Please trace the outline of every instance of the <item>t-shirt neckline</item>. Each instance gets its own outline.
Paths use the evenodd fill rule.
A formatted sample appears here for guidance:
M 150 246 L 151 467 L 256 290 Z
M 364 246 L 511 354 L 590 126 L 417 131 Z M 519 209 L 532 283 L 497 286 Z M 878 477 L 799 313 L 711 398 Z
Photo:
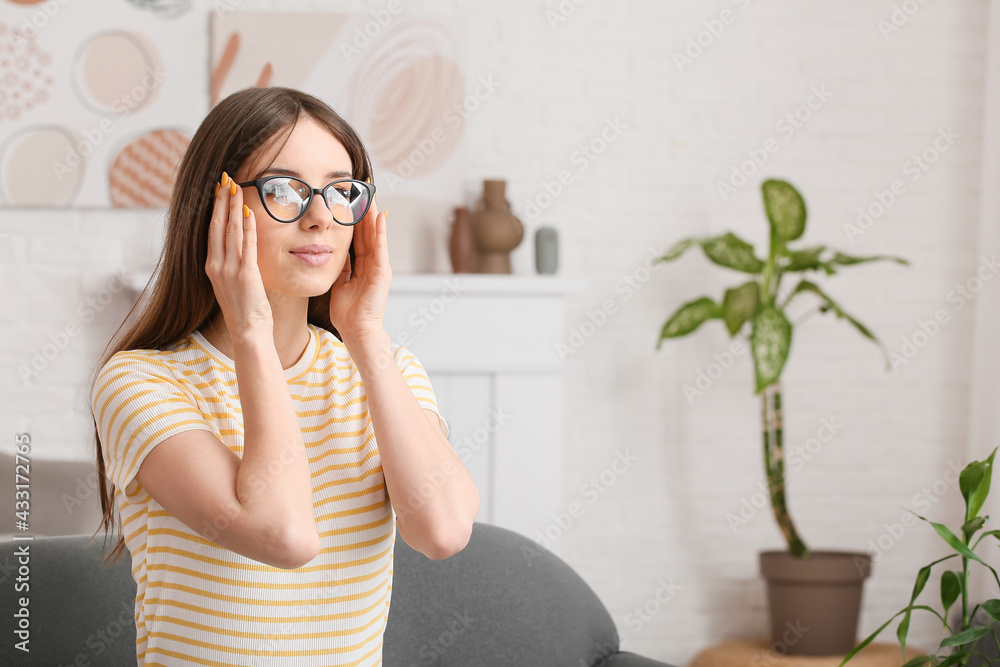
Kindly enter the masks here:
M 307 323 L 310 337 L 306 347 L 300 358 L 290 367 L 282 370 L 286 380 L 292 380 L 306 371 L 312 364 L 315 358 L 318 344 L 318 337 L 314 327 L 311 323 Z M 199 330 L 194 330 L 191 335 L 194 341 L 205 350 L 208 354 L 225 367 L 229 371 L 235 373 L 235 362 L 212 345 Z

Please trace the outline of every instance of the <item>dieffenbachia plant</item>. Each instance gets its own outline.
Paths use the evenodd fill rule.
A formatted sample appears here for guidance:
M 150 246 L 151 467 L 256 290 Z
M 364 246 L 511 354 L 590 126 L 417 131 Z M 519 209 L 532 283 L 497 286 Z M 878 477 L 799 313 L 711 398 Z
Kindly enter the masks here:
M 786 504 L 780 379 L 791 347 L 793 324 L 785 314 L 790 303 L 803 293 L 811 293 L 819 302 L 815 312 L 832 312 L 852 325 L 864 336 L 878 345 L 886 357 L 887 369 L 891 367 L 888 351 L 868 328 L 846 312 L 808 276 L 808 272 L 823 272 L 829 277 L 842 267 L 883 260 L 909 265 L 906 259 L 882 255 L 857 257 L 819 245 L 792 249 L 787 245 L 803 236 L 806 224 L 806 205 L 800 194 L 790 183 L 770 178 L 762 183 L 763 205 L 771 228 L 767 260 L 757 258 L 751 244 L 730 233 L 717 236 L 681 240 L 655 262 L 669 262 L 678 258 L 689 249 L 698 246 L 712 263 L 750 275 L 747 282 L 726 290 L 720 302 L 704 296 L 683 304 L 663 325 L 657 345 L 657 351 L 665 339 L 681 337 L 693 332 L 704 322 L 711 319 L 721 319 L 732 338 L 749 323 L 749 339 L 755 374 L 755 394 L 762 394 L 763 450 L 771 504 L 776 520 L 791 552 L 800 557 L 808 557 L 809 551 L 796 529 Z M 800 280 L 786 297 L 780 297 L 781 280 L 787 275 L 800 275 Z

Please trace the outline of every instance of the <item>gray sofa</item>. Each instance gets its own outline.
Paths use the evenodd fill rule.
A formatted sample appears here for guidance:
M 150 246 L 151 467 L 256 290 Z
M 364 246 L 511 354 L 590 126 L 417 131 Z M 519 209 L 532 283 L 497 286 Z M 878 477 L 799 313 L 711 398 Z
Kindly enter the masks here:
M 520 534 L 488 524 L 476 523 L 469 544 L 461 553 L 443 561 L 430 560 L 408 546 L 397 534 L 392 599 L 383 652 L 385 667 L 581 667 L 670 667 L 664 663 L 619 650 L 619 639 L 612 618 L 590 587 L 563 561 Z M 113 569 L 100 563 L 104 539 L 101 533 L 91 541 L 89 535 L 37 537 L 30 542 L 1 542 L 0 551 L 0 664 L 125 666 L 135 666 L 134 586 L 127 549 Z M 16 650 L 15 626 L 17 563 L 16 548 L 30 543 L 30 654 Z M 529 550 L 531 563 L 521 548 Z

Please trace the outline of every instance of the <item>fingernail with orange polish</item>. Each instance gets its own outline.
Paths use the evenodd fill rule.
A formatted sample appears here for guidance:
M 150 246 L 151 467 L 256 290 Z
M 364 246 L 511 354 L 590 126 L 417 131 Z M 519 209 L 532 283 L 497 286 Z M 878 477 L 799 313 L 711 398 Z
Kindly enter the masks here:
M 235 182 L 236 181 L 230 181 L 230 191 L 231 195 L 235 195 L 237 192 L 237 186 Z
M 221 187 L 221 183 L 217 183 L 215 187 L 215 196 L 218 196 L 219 191 Z
M 244 218 L 248 218 L 250 215 L 250 210 L 247 205 L 244 204 L 243 209 L 244 214 Z
M 226 185 L 228 184 L 229 180 L 228 174 L 224 171 L 222 175 L 221 185 L 225 186 Z
M 388 217 L 388 210 L 387 208 L 384 212 L 384 219 L 387 223 Z

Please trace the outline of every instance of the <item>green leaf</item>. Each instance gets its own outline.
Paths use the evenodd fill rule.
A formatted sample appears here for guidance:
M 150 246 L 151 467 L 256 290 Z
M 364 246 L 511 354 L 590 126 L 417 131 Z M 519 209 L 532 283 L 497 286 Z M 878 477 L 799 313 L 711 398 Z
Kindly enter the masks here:
M 987 531 L 981 534 L 977 540 L 973 548 L 979 544 L 984 538 L 991 536 L 1000 539 L 1000 530 L 990 530 L 992 531 Z
M 995 621 L 1000 621 L 1000 600 L 992 599 L 982 603 L 981 606 Z
M 753 280 L 735 288 L 727 289 L 724 295 L 723 302 L 724 318 L 727 329 L 731 336 L 735 335 L 756 310 L 759 302 L 759 284 Z
M 756 394 L 779 379 L 788 356 L 791 342 L 792 326 L 782 311 L 773 306 L 766 306 L 758 311 L 752 318 L 752 329 L 750 340 L 756 379 Z
M 978 562 L 986 567 L 992 572 L 999 588 L 1000 586 L 1000 578 L 994 568 L 985 562 L 951 532 L 947 527 L 942 524 L 932 522 L 920 515 L 913 513 L 920 519 L 930 524 L 944 541 L 962 556 Z
M 657 344 L 658 350 L 664 339 L 683 336 L 695 330 L 705 321 L 709 319 L 721 317 L 721 307 L 708 297 L 703 297 L 682 305 L 665 323 L 661 331 L 660 339 Z
M 906 662 L 902 667 L 922 667 L 930 662 L 934 659 L 933 656 L 927 655 L 920 655 Z M 905 650 L 904 653 L 905 656 Z
M 906 642 L 912 610 L 914 603 L 924 588 L 929 578 L 933 563 L 920 569 L 917 576 L 911 595 L 910 603 L 905 611 L 905 614 L 897 629 L 897 638 L 905 655 Z
M 975 515 L 970 515 L 969 510 L 971 509 L 970 500 L 973 494 L 979 487 L 982 482 L 986 472 L 986 466 L 984 462 L 980 461 L 972 461 L 961 471 L 959 480 L 961 493 L 965 501 L 967 510 L 965 520 L 968 521 Z
M 788 182 L 775 179 L 768 179 L 761 184 L 765 211 L 771 226 L 772 236 L 785 241 L 795 240 L 804 233 L 807 214 L 805 202 L 799 192 Z
M 946 618 L 949 609 L 955 602 L 961 593 L 962 587 L 962 582 L 960 576 L 955 572 L 947 570 L 942 573 L 940 590 L 941 594 L 941 599 L 944 610 L 943 614 Z
M 904 613 L 905 610 L 897 613 L 870 635 L 855 647 L 846 655 L 838 667 L 842 667 L 858 653 L 869 645 L 896 617 Z
M 706 256 L 713 262 L 718 265 L 747 273 L 759 274 L 764 266 L 764 262 L 755 256 L 753 246 L 728 231 L 726 234 L 701 241 L 701 246 Z
M 992 467 L 997 448 L 995 448 L 988 457 L 981 462 L 984 466 L 983 479 L 971 493 L 970 497 L 967 504 L 967 518 L 970 519 L 976 517 L 984 504 L 991 487 Z
M 665 254 L 657 259 L 658 262 L 668 262 L 678 258 L 685 252 L 692 247 L 699 244 L 699 239 L 694 238 L 690 238 L 678 242 Z
M 845 254 L 835 250 L 833 257 L 828 262 L 845 266 L 854 265 L 867 262 L 884 260 L 893 261 L 909 267 L 909 261 L 903 258 L 892 256 L 882 255 L 858 257 Z
M 963 524 L 962 531 L 964 536 L 970 536 L 982 528 L 989 516 L 984 517 L 977 517 Z
M 944 639 L 940 644 L 940 648 L 964 645 L 975 641 L 992 630 L 990 626 L 977 626 L 963 631 Z
M 784 255 L 789 261 L 782 268 L 783 271 L 791 272 L 796 271 L 817 270 L 821 268 L 821 264 L 820 255 L 826 250 L 826 246 L 817 246 L 793 251 L 786 251 Z
M 937 663 L 936 667 L 950 667 L 963 661 L 969 655 L 960 649 L 948 656 L 941 662 Z
M 891 368 L 891 361 L 888 351 L 878 338 L 862 323 L 847 313 L 815 283 L 804 279 L 797 284 L 795 288 L 785 301 L 783 307 L 787 306 L 794 296 L 802 292 L 810 292 L 816 294 L 823 302 L 822 311 L 832 310 L 839 318 L 845 319 L 849 322 L 863 335 L 872 341 L 881 349 L 886 360 L 887 369 Z

